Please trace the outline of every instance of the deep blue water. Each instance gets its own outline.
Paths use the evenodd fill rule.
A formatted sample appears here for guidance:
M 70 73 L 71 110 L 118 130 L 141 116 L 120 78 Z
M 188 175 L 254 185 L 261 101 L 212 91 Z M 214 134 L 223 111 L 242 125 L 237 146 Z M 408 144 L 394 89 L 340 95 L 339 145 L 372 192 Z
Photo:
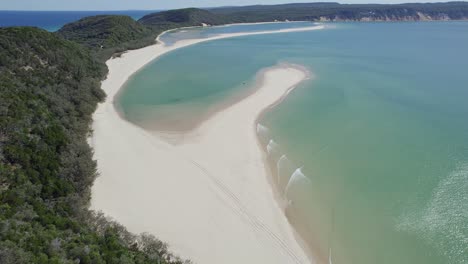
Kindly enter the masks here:
M 132 10 L 124 11 L 4 11 L 0 10 L 0 27 L 17 26 L 35 26 L 50 31 L 55 31 L 59 29 L 64 25 L 68 23 L 73 22 L 87 16 L 104 15 L 127 15 L 136 20 L 149 13 L 158 12 L 149 10 L 139 11 Z

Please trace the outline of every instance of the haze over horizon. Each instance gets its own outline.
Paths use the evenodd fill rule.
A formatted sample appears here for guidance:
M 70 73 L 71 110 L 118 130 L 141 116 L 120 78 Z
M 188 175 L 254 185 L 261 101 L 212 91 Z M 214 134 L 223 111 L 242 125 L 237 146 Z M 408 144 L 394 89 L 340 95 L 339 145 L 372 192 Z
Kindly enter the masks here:
M 70 2 L 59 0 L 44 0 L 40 1 L 34 0 L 15 0 L 17 1 L 0 2 L 0 10 L 48 11 L 91 11 L 100 10 L 104 11 L 121 10 L 154 10 L 171 9 L 189 7 L 207 7 L 234 6 L 255 5 L 260 4 L 265 5 L 274 4 L 320 2 L 338 2 L 344 4 L 382 4 L 417 3 L 442 2 L 435 0 L 417 1 L 403 0 L 394 0 L 376 1 L 362 0 L 330 1 L 326 0 L 318 1 L 290 0 L 258 0 L 254 1 L 246 0 L 175 0 L 164 2 L 156 0 L 137 0 L 132 2 L 121 0 L 111 1 L 113 0 L 103 0 L 99 1 L 91 0 L 86 0 Z

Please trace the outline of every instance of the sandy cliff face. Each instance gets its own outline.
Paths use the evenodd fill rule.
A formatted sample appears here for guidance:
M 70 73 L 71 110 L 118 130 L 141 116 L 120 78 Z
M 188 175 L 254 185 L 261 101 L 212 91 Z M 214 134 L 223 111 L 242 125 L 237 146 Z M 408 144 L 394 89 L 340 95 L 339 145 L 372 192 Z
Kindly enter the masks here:
M 322 16 L 315 20 L 321 22 L 353 22 L 357 21 L 364 22 L 373 22 L 396 21 L 447 21 L 452 20 L 449 15 L 444 13 L 440 13 L 435 15 L 431 15 L 426 13 L 418 12 L 414 15 L 399 16 L 393 15 L 389 16 L 387 15 L 383 16 L 370 13 L 364 16 L 357 18 L 346 18 L 341 16 L 337 16 L 331 17 Z M 468 20 L 468 17 L 464 17 L 456 20 Z

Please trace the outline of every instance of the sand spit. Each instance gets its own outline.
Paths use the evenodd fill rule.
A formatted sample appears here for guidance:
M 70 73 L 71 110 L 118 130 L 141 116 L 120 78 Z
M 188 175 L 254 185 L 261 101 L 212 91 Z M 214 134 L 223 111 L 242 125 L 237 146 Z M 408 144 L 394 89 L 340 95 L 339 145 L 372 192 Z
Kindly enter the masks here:
M 274 31 L 226 34 L 206 39 L 183 40 L 171 46 L 155 45 L 126 53 L 122 57 L 108 60 L 109 74 L 102 86 L 109 98 L 99 106 L 93 117 L 93 134 L 90 141 L 94 149 L 100 175 L 93 186 L 91 209 L 100 210 L 115 219 L 134 233 L 149 232 L 168 243 L 172 251 L 197 263 L 311 263 L 295 238 L 293 230 L 276 200 L 269 182 L 263 151 L 258 143 L 255 130 L 257 117 L 267 108 L 280 100 L 291 89 L 308 77 L 307 71 L 290 65 L 282 65 L 264 70 L 260 75 L 256 92 L 231 106 L 215 114 L 196 129 L 184 135 L 184 140 L 175 145 L 169 143 L 157 133 L 146 131 L 121 118 L 113 104 L 113 98 L 132 74 L 154 59 L 175 49 L 210 40 L 249 35 L 280 33 L 321 29 L 323 26 L 308 27 Z

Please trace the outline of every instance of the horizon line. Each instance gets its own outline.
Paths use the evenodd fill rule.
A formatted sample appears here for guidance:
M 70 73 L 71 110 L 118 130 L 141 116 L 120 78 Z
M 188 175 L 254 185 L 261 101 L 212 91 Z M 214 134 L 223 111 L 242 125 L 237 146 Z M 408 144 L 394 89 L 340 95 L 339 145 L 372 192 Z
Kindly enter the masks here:
M 6 9 L 0 9 L 0 12 L 117 12 L 140 11 L 164 11 L 181 9 L 194 8 L 204 9 L 227 8 L 249 7 L 252 6 L 272 6 L 302 4 L 328 4 L 351 5 L 388 5 L 392 6 L 410 4 L 436 4 L 459 3 L 464 3 L 468 4 L 468 1 L 464 0 L 465 1 L 452 1 L 430 2 L 415 2 L 393 3 L 375 3 L 371 2 L 367 3 L 351 3 L 329 2 L 323 2 L 319 1 L 315 2 L 295 2 L 276 4 L 263 4 L 241 5 L 226 5 L 222 6 L 200 7 L 195 7 L 191 6 L 174 8 L 160 9 L 120 9 L 98 10 L 93 9 L 77 10 L 48 10 L 44 9 L 32 10 Z

